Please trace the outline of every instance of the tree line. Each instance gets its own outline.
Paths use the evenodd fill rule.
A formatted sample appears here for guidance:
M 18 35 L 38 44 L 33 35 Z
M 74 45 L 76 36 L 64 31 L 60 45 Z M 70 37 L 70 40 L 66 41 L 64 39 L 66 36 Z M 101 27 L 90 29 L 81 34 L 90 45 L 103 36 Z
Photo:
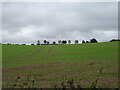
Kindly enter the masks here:
M 46 40 L 42 41 L 45 42 L 41 44 L 40 41 L 39 39 L 36 44 L 32 43 L 31 45 L 58 45 L 71 44 L 71 40 L 66 41 L 68 40 L 58 40 L 57 42 L 55 41 L 51 42 L 53 43 L 48 43 L 50 42 Z M 91 40 L 89 41 L 82 40 L 82 44 L 87 43 L 97 43 L 98 42 L 94 37 L 93 39 L 89 39 Z M 120 39 L 113 39 L 108 42 L 120 41 Z M 79 40 L 75 40 L 74 43 L 74 44 L 78 44 L 79 42 Z M 21 45 L 19 44 L 15 44 L 7 43 L 9 45 Z M 27 45 L 25 44 L 21 44 L 22 45 Z M 0 44 L 2 44 L 1 42 Z
M 46 40 L 42 41 L 45 43 L 43 44 L 41 44 L 40 41 L 41 40 L 38 40 L 36 45 L 59 45 L 71 44 L 71 40 L 66 41 L 68 40 L 58 40 L 58 42 L 54 41 L 53 40 L 52 44 L 48 43 L 50 42 Z M 97 43 L 98 41 L 94 38 L 89 41 L 84 41 L 83 39 L 82 43 L 84 44 L 85 43 Z M 74 43 L 77 44 L 79 43 L 79 40 L 75 40 Z M 30 45 L 34 45 L 36 44 L 32 44 Z
M 53 41 L 51 44 L 49 41 L 45 40 L 44 39 L 43 44 L 42 42 L 41 44 L 39 39 L 36 44 L 32 43 L 31 45 L 60 45 L 71 44 L 71 40 L 66 41 L 68 40 L 59 40 L 56 42 L 57 41 Z M 82 44 L 87 43 L 97 43 L 98 41 L 94 38 L 89 41 L 84 41 L 83 39 Z M 74 44 L 78 44 L 80 41 L 79 40 L 75 40 L 74 43 Z M 19 44 L 14 44 L 8 43 L 6 44 L 13 45 L 21 45 Z M 23 45 L 27 45 L 25 44 L 20 44 Z

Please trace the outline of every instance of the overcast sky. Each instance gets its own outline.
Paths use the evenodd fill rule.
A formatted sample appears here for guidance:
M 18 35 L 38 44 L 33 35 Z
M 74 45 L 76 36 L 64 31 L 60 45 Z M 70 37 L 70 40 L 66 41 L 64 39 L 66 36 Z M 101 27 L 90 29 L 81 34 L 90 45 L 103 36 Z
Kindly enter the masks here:
M 38 2 L 22 2 L 14 3 L 16 2 L 6 3 L 6 2 L 2 4 L 2 35 L 3 39 L 2 42 L 5 43 L 9 42 L 12 43 L 36 43 L 37 40 L 44 41 L 42 40 L 47 40 L 51 42 L 55 40 L 55 41 L 62 40 L 72 40 L 74 43 L 74 40 L 79 40 L 80 42 L 83 40 L 90 40 L 91 38 L 95 38 L 99 41 L 101 42 L 108 41 L 114 38 L 118 38 L 118 3 L 116 2 L 89 2 L 61 2 L 57 3 L 53 2 L 44 2 L 46 3 L 41 2 L 37 3 Z

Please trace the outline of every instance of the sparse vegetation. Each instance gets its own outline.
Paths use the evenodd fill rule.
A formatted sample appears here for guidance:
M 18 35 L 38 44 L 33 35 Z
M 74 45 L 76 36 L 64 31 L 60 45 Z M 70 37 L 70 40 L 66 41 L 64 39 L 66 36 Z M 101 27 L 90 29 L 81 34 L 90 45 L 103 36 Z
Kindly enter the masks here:
M 64 76 L 63 79 L 63 81 L 59 84 L 56 83 L 54 88 L 56 89 L 59 88 L 63 88 L 64 89 L 69 88 L 73 89 L 77 88 L 81 88 L 83 87 L 79 84 L 81 83 L 76 83 L 76 82 L 73 77 L 70 77 L 70 78 L 66 76 Z M 13 83 L 13 88 L 17 87 L 18 88 L 38 88 L 34 86 L 36 85 L 35 84 L 37 77 L 38 76 L 34 76 L 34 78 L 35 79 L 31 80 L 31 82 L 30 81 L 31 73 L 31 71 L 27 78 L 26 82 L 22 84 L 23 83 L 19 84 L 18 85 L 19 82 L 17 81 L 21 78 L 19 77 L 18 76 L 14 85 Z M 102 72 L 103 68 L 102 66 L 99 70 L 99 72 L 97 76 L 95 81 L 90 84 L 87 88 L 95 88 L 100 88 L 100 86 L 98 87 L 97 84 L 98 80 L 100 76 L 101 74 L 102 76 Z M 31 84 L 32 82 L 32 85 L 28 85 L 29 81 Z

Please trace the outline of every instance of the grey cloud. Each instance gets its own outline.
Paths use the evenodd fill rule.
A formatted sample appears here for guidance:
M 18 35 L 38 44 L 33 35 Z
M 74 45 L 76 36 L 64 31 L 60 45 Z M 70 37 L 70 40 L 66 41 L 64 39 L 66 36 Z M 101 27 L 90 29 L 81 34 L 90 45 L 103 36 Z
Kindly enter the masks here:
M 102 3 L 90 2 L 85 3 L 81 2 L 77 3 L 64 3 L 57 3 L 53 2 L 49 3 L 30 3 L 26 2 L 28 3 L 3 3 L 2 7 L 3 7 L 2 13 L 3 15 L 3 23 L 2 21 L 3 27 L 3 42 L 12 42 L 19 43 L 23 42 L 28 43 L 37 42 L 35 41 L 39 39 L 43 41 L 45 39 L 50 40 L 48 41 L 63 39 L 70 40 L 68 39 L 73 40 L 77 39 L 81 40 L 85 39 L 88 40 L 93 37 L 97 38 L 100 41 L 108 41 L 113 38 L 117 38 L 117 24 L 118 26 L 117 20 L 118 15 L 117 10 L 118 8 L 117 3 L 105 3 L 107 2 Z

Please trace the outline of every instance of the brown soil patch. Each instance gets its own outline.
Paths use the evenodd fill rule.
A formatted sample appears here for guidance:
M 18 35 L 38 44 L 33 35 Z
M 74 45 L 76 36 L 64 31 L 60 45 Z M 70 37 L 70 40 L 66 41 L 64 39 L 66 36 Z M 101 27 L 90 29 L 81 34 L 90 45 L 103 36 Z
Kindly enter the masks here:
M 91 66 L 100 64 L 109 63 L 113 63 L 113 61 L 98 61 L 96 62 L 90 62 L 86 64 L 87 63 L 72 63 L 58 62 L 51 63 L 43 64 L 31 65 L 18 67 L 14 68 L 4 68 L 2 69 L 3 73 L 15 71 L 17 71 L 30 70 L 32 68 L 33 70 L 33 68 L 37 69 L 46 68 L 56 67 L 65 66 L 69 66 L 73 67 L 71 66 L 84 65 Z M 115 62 L 115 61 L 114 60 L 114 62 Z
M 56 74 L 57 75 L 65 71 L 61 71 L 57 70 L 56 71 L 52 71 L 44 73 L 32 74 L 31 73 L 30 77 L 32 77 L 36 76 L 43 79 L 39 79 L 39 81 L 44 79 L 44 81 L 47 79 L 43 77 L 45 76 L 53 74 Z M 20 75 L 9 75 L 5 73 L 4 73 L 2 77 L 3 80 L 15 79 Z M 20 76 L 23 80 L 23 78 L 27 78 L 29 75 L 29 73 L 27 74 L 21 74 Z M 51 81 L 51 80 L 50 79 L 50 81 Z
M 97 86 L 104 88 L 118 88 L 118 82 L 117 78 L 112 78 L 114 77 L 110 78 L 99 78 L 97 84 Z M 86 88 L 96 80 L 93 79 L 89 79 L 85 80 L 80 80 L 79 83 L 82 87 L 82 88 Z
M 101 86 L 105 86 L 107 88 L 118 88 L 118 78 L 110 77 L 112 78 L 102 78 L 98 80 L 98 85 Z
M 38 69 L 42 68 L 46 68 L 57 67 L 69 65 L 74 65 L 72 66 L 77 65 L 81 64 L 79 63 L 69 63 L 59 62 L 55 62 L 55 63 L 41 64 L 34 65 L 24 66 L 13 68 L 6 68 L 2 69 L 3 73 L 15 71 L 20 71 L 27 70 L 33 68 L 31 69 L 35 68 Z
M 47 78 L 43 79 L 38 79 L 35 81 L 53 81 L 50 79 L 45 79 Z
M 92 66 L 100 64 L 111 63 L 116 62 L 117 61 L 98 61 L 94 62 L 90 62 L 85 65 Z
M 91 66 L 97 64 L 94 62 L 87 64 Z

